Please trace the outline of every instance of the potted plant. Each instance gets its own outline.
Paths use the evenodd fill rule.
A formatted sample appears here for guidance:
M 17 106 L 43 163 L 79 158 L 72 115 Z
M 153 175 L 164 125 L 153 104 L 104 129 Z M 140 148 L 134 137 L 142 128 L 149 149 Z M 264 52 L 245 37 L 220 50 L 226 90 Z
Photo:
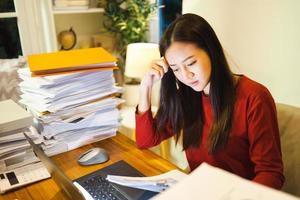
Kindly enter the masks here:
M 126 53 L 126 48 L 128 44 L 136 42 L 147 42 L 147 33 L 149 26 L 149 19 L 150 15 L 157 7 L 156 3 L 151 4 L 148 0 L 107 0 L 105 7 L 105 14 L 106 18 L 104 21 L 104 26 L 106 29 L 114 34 L 117 40 L 117 49 L 121 57 L 119 64 L 122 68 L 124 66 L 124 62 Z

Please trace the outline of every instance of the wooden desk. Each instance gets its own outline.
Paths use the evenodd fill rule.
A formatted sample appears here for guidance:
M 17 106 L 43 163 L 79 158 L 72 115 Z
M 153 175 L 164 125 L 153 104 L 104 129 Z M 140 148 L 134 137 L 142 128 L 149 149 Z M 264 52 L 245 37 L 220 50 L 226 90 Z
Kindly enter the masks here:
M 147 176 L 157 175 L 177 168 L 177 167 L 166 160 L 160 157 L 149 150 L 141 150 L 137 148 L 134 142 L 122 134 L 118 133 L 117 136 L 96 143 L 90 144 L 74 150 L 58 155 L 51 157 L 66 174 L 72 180 L 102 168 L 120 160 L 124 160 L 133 166 Z M 57 200 L 68 199 L 66 195 L 61 191 L 52 179 L 48 179 L 17 189 L 19 190 L 12 191 L 0 196 L 0 200 L 29 200 L 33 199 L 38 200 Z M 77 159 L 80 154 L 93 147 L 100 147 L 106 149 L 110 156 L 110 160 L 106 163 L 85 167 L 81 166 L 77 163 Z

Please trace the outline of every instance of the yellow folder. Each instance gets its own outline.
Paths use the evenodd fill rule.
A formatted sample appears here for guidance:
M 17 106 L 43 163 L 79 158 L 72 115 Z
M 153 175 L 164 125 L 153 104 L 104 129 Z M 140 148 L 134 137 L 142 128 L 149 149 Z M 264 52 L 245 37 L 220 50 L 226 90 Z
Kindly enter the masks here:
M 117 59 L 112 55 L 104 49 L 100 47 L 97 48 L 81 49 L 72 50 L 68 51 L 61 51 L 52 53 L 36 54 L 28 56 L 28 64 L 33 76 L 52 75 L 52 74 L 65 73 L 76 71 L 88 70 L 100 70 L 113 69 L 117 68 L 116 63 Z

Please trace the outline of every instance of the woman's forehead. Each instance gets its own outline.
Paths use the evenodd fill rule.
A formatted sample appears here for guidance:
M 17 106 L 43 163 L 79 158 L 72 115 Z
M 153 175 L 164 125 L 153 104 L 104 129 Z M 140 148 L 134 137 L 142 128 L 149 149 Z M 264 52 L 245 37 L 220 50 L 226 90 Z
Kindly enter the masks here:
M 170 62 L 171 61 L 182 61 L 188 57 L 199 54 L 200 53 L 198 52 L 202 50 L 195 45 L 191 43 L 177 42 L 175 42 L 170 45 L 170 46 L 166 51 L 165 55 L 166 59 Z

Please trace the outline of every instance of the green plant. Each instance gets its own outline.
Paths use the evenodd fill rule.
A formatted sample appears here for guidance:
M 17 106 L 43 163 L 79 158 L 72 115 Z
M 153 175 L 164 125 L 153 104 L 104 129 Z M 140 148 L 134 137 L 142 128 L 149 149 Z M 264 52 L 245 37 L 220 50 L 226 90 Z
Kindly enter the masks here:
M 124 61 L 125 60 L 126 48 L 129 43 L 140 42 L 147 42 L 147 34 L 150 14 L 157 8 L 157 3 L 152 4 L 147 0 L 107 0 L 105 8 L 105 14 L 106 18 L 104 21 L 104 27 L 115 35 L 117 39 L 117 48 L 120 54 Z

